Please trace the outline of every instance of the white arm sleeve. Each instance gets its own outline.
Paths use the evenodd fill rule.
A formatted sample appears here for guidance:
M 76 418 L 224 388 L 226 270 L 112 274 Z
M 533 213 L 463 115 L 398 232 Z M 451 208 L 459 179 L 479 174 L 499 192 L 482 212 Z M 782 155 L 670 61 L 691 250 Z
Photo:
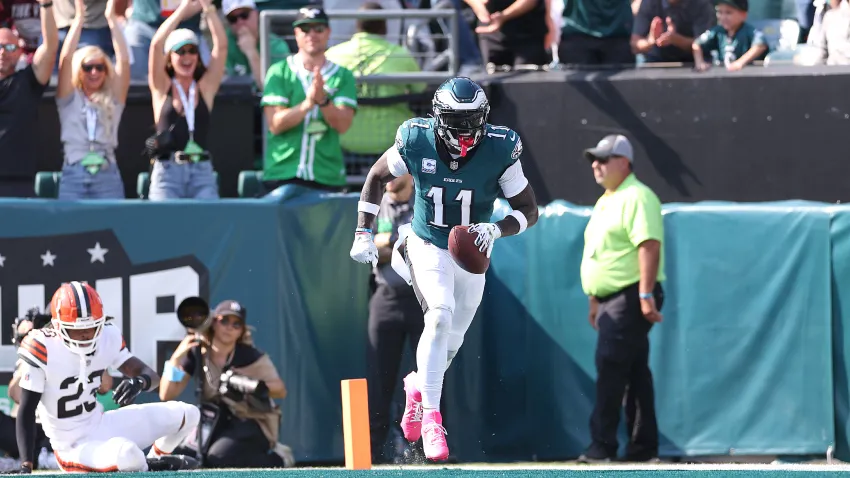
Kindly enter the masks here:
M 395 145 L 392 145 L 387 151 L 387 162 L 391 173 L 397 178 L 409 173 L 407 166 Z
M 518 160 L 508 168 L 499 179 L 500 186 L 506 198 L 511 198 L 517 195 L 525 189 L 528 184 L 528 181 L 523 172 L 520 159 Z
M 21 377 L 19 383 L 20 387 L 27 390 L 38 393 L 43 393 L 45 388 L 46 375 L 43 369 L 38 367 L 33 366 L 26 361 L 22 361 L 18 369 L 18 373 Z

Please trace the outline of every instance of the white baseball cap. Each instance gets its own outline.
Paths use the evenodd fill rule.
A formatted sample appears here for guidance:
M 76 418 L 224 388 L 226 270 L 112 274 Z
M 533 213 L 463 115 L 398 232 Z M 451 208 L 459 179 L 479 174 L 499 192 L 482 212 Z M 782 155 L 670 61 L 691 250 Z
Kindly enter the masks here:
M 164 48 L 164 52 L 167 53 L 178 50 L 184 46 L 189 44 L 197 46 L 200 44 L 197 35 L 192 30 L 181 28 L 182 29 L 177 29 L 170 33 L 166 40 Z
M 222 0 L 222 9 L 225 15 L 228 15 L 232 12 L 238 9 L 245 8 L 256 9 L 256 5 L 254 0 Z

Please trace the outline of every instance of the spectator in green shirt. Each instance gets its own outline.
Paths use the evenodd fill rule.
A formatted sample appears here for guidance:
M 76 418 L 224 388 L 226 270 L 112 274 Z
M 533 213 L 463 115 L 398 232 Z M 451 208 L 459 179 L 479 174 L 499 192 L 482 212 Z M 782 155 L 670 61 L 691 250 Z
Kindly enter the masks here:
M 325 53 L 331 32 L 326 13 L 320 8 L 301 8 L 294 24 L 299 52 L 271 66 L 266 75 L 262 101 L 267 127 L 264 167 L 264 186 L 270 191 L 286 184 L 297 184 L 318 189 L 339 190 L 348 184 L 339 137 L 350 128 L 357 105 L 356 81 L 349 70 L 326 59 Z
M 222 5 L 229 26 L 227 30 L 228 50 L 226 72 L 228 76 L 240 76 L 251 75 L 259 91 L 263 90 L 264 74 L 261 67 L 259 25 L 259 14 L 254 0 L 223 0 Z M 270 34 L 269 39 L 271 62 L 275 62 L 285 59 L 291 53 L 287 43 L 274 34 Z
M 387 22 L 383 19 L 375 20 L 358 20 L 355 33 L 350 40 L 330 48 L 326 53 L 327 59 L 352 71 L 355 77 L 368 75 L 419 72 L 420 68 L 410 52 L 402 46 L 387 41 Z M 341 136 L 341 145 L 344 151 L 356 154 L 380 156 L 393 143 L 398 125 L 414 116 L 405 100 L 389 105 L 361 106 L 349 130 Z M 358 98 L 383 98 L 423 92 L 427 85 L 423 83 L 412 84 L 360 84 L 358 88 Z M 359 10 L 382 10 L 381 5 L 375 2 L 367 2 L 361 6 Z

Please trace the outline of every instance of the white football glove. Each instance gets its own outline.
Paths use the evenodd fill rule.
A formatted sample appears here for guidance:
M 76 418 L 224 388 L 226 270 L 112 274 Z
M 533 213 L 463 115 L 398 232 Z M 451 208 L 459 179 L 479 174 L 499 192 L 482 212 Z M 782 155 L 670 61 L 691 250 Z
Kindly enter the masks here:
M 376 246 L 373 241 L 371 233 L 365 232 L 356 232 L 353 244 L 350 253 L 350 257 L 354 260 L 361 263 L 367 264 L 371 263 L 373 266 L 377 266 L 378 256 L 378 251 Z
M 490 258 L 495 240 L 501 237 L 501 231 L 498 225 L 491 223 L 481 223 L 477 224 L 473 224 L 468 230 L 472 233 L 477 233 L 477 236 L 474 242 L 481 252 L 486 252 L 486 256 Z

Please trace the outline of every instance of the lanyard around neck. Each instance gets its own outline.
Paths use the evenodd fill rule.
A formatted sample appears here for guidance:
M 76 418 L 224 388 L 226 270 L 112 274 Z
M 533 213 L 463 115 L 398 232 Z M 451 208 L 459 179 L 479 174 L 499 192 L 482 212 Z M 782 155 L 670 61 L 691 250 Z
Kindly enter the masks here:
M 98 115 L 97 109 L 84 96 L 84 105 L 83 109 L 86 116 L 86 126 L 90 147 L 93 149 L 96 138 Z
M 185 91 L 178 81 L 174 80 L 173 81 L 177 88 L 184 111 L 190 135 L 192 135 L 194 131 L 195 121 L 195 106 L 196 82 L 194 81 L 190 84 L 188 98 Z

